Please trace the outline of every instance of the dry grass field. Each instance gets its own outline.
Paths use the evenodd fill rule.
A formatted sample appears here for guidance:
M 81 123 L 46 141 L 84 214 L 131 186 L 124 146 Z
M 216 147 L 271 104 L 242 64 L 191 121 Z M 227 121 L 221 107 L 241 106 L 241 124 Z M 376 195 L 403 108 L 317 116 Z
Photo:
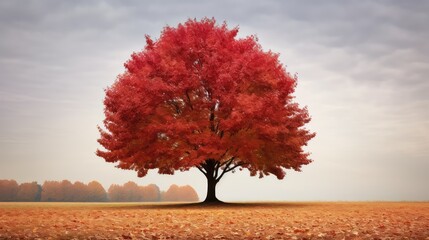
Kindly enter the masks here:
M 297 203 L 285 202 L 283 203 L 239 203 L 216 206 L 204 206 L 189 204 L 164 204 L 128 203 L 0 203 L 0 239 L 429 239 L 429 203 L 387 202 L 316 202 L 301 202 Z

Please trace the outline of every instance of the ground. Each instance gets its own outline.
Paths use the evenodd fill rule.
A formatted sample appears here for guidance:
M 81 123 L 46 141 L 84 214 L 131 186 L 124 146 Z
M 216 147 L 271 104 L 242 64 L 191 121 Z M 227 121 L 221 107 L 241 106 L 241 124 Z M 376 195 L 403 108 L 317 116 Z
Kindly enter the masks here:
M 203 206 L 192 204 L 107 203 L 0 203 L 0 239 L 429 239 L 429 203 L 391 202 L 306 202 L 293 203 L 288 202 L 280 203 L 239 203 L 216 206 Z

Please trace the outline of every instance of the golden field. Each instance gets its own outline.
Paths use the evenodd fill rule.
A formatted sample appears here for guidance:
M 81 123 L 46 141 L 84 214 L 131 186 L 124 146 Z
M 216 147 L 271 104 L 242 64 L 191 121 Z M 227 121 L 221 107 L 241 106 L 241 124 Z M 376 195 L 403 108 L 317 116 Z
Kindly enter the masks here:
M 153 204 L 149 203 L 0 203 L 0 239 L 429 239 L 429 202 L 423 202 L 267 202 L 265 203 L 236 203 L 220 205 L 205 206 L 194 204 L 160 203 Z

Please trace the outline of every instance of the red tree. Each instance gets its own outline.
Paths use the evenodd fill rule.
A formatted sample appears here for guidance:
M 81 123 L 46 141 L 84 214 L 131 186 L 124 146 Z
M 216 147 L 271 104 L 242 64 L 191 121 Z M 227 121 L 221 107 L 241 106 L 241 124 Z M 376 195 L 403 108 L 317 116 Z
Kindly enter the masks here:
M 302 148 L 315 135 L 303 127 L 311 120 L 305 108 L 301 108 L 293 100 L 292 94 L 297 83 L 297 77 L 289 75 L 278 59 L 278 55 L 271 52 L 264 52 L 254 36 L 241 39 L 236 38 L 238 28 L 229 30 L 225 24 L 218 26 L 213 19 L 204 19 L 200 21 L 190 20 L 176 28 L 166 27 L 157 41 L 146 38 L 147 45 L 142 52 L 133 53 L 130 60 L 125 63 L 126 70 L 106 92 L 104 130 L 100 128 L 101 137 L 98 141 L 106 149 L 97 151 L 97 155 L 109 162 L 117 162 L 119 168 L 136 170 L 141 178 L 145 176 L 149 169 L 157 169 L 160 174 L 173 174 L 175 170 L 185 171 L 195 167 L 206 176 L 208 184 L 206 202 L 218 201 L 215 194 L 215 186 L 223 176 L 239 167 L 249 169 L 251 177 L 257 174 L 261 177 L 272 174 L 281 180 L 285 175 L 285 168 L 300 171 L 301 166 L 312 162 Z

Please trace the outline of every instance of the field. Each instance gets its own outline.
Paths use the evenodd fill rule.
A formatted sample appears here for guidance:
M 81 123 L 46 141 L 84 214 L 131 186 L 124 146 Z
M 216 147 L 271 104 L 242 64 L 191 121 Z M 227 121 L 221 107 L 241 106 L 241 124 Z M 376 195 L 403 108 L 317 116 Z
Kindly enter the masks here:
M 115 203 L 0 203 L 0 239 L 429 239 L 429 203 L 387 202 L 301 202 L 297 203 L 286 202 L 282 203 L 239 203 L 216 206 L 203 206 L 192 204 L 179 204 Z

